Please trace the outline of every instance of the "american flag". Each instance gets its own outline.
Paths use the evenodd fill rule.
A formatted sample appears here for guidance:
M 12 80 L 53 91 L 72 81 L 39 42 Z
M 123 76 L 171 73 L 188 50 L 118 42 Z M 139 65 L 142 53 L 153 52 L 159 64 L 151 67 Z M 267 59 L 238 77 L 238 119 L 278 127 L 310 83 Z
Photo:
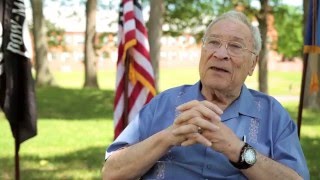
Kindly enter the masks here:
M 114 134 L 116 138 L 144 105 L 154 97 L 156 93 L 154 79 L 154 74 L 149 55 L 149 47 L 147 33 L 142 14 L 142 8 L 138 1 L 139 0 L 122 0 L 121 5 L 120 3 L 118 42 L 118 58 L 117 65 L 116 88 L 114 103 L 114 118 L 115 130 Z

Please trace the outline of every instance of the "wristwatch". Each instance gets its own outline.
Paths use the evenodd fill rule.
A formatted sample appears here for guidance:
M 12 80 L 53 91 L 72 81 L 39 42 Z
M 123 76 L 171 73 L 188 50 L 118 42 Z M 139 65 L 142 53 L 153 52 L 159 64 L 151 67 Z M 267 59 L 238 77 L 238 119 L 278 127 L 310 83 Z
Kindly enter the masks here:
M 256 152 L 254 148 L 247 143 L 245 143 L 241 150 L 240 155 L 238 162 L 234 162 L 230 161 L 231 164 L 235 167 L 239 169 L 246 169 L 252 166 L 256 163 L 257 159 L 256 156 Z

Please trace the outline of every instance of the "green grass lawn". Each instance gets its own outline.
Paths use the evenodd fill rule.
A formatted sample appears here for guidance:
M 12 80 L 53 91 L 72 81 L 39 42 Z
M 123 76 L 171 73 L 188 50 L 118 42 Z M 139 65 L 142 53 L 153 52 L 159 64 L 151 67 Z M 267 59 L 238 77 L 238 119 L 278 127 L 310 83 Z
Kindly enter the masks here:
M 107 146 L 112 142 L 113 136 L 113 124 L 112 120 L 115 72 L 112 71 L 99 72 L 99 78 L 100 90 L 90 89 L 82 89 L 83 80 L 83 73 L 71 72 L 73 73 L 55 73 L 56 80 L 61 87 L 45 87 L 37 88 L 38 118 L 38 135 L 22 144 L 20 152 L 20 161 L 21 175 L 22 179 L 101 179 L 100 171 L 104 161 L 104 153 Z M 320 111 L 305 110 L 304 113 L 301 142 L 307 159 L 309 168 L 313 179 L 320 179 L 319 165 L 320 155 L 320 115 Z M 0 179 L 14 179 L 14 141 L 12 137 L 8 123 L 3 116 L 4 115 L 0 113 Z M 299 89 L 301 74 L 290 72 L 286 73 L 282 72 L 271 72 L 269 81 L 270 95 L 299 95 Z M 198 79 L 198 72 L 197 68 L 166 69 L 161 70 L 159 87 L 161 91 L 180 84 L 194 84 Z M 283 103 L 294 119 L 296 119 L 298 102 Z M 256 88 L 256 74 L 247 80 L 248 87 Z
M 290 95 L 299 96 L 301 79 L 301 73 L 291 72 L 269 72 L 269 90 L 271 95 Z M 198 66 L 193 68 L 190 67 L 186 68 L 171 68 L 161 69 L 159 75 L 160 76 L 159 83 L 159 90 L 162 91 L 172 87 L 177 86 L 183 84 L 193 84 L 199 80 Z M 62 73 L 58 71 L 55 75 L 57 82 L 61 87 L 66 88 L 81 88 L 84 82 L 83 78 L 84 76 L 83 72 L 74 72 L 70 73 L 66 72 Z M 98 74 L 98 82 L 101 89 L 113 90 L 115 85 L 115 70 L 111 70 L 107 71 L 100 71 Z M 258 89 L 257 76 L 257 71 L 255 71 L 254 75 L 247 78 L 246 82 L 247 86 L 254 89 Z

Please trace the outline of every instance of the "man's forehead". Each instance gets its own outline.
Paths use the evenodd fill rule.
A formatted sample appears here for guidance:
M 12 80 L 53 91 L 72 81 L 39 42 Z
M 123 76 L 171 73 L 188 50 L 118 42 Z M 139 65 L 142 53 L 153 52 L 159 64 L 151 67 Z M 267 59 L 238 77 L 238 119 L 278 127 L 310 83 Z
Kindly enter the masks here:
M 229 40 L 243 41 L 250 40 L 251 38 L 251 33 L 249 27 L 242 22 L 237 20 L 228 19 L 224 19 L 219 21 L 214 24 L 207 30 L 206 35 L 207 36 L 217 37 L 221 38 L 225 38 Z
M 244 42 L 246 38 L 238 36 L 233 35 L 229 36 L 224 35 L 220 34 L 210 33 L 206 36 L 210 37 L 214 37 L 224 39 L 237 41 Z

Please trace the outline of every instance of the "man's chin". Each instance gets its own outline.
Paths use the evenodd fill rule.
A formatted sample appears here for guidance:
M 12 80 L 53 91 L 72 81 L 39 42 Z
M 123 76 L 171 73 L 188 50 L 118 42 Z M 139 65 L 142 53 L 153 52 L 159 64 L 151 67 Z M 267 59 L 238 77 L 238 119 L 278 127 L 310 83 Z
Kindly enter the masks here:
M 204 88 L 212 90 L 224 91 L 228 89 L 226 88 L 229 87 L 225 84 L 221 82 L 216 81 L 214 82 L 206 83 L 202 85 L 203 87 Z

